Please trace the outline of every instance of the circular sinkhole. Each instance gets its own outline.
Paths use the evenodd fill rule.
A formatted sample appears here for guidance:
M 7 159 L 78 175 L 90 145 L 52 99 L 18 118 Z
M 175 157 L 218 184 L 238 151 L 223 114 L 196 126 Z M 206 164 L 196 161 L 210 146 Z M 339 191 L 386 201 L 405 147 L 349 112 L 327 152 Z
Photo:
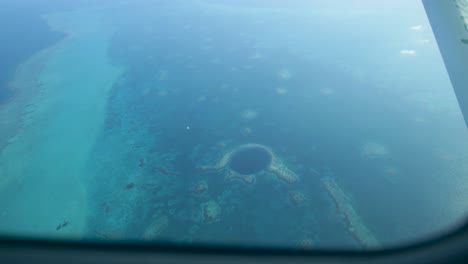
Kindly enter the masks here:
M 236 151 L 231 157 L 230 164 L 230 168 L 237 173 L 245 175 L 252 174 L 256 173 L 268 168 L 272 160 L 272 156 L 270 152 L 264 148 L 255 146 L 253 147 L 249 147 Z

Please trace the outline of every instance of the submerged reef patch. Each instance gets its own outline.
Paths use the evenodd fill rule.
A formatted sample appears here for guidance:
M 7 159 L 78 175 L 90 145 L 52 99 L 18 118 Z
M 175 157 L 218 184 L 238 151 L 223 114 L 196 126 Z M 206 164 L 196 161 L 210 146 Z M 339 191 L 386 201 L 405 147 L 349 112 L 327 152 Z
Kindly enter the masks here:
M 218 222 L 220 221 L 221 209 L 220 205 L 216 202 L 214 200 L 210 200 L 202 205 L 203 216 L 205 224 L 206 223 L 213 223 Z
M 248 185 L 255 183 L 255 176 L 253 175 L 245 175 L 239 174 L 233 171 L 230 171 L 230 172 L 226 178 L 229 179 L 236 179 L 241 181 L 246 184 L 250 184 Z
M 208 185 L 205 181 L 201 181 L 192 186 L 191 191 L 193 193 L 197 195 L 200 195 L 206 193 L 208 190 Z
M 298 206 L 302 205 L 307 201 L 307 197 L 305 195 L 302 191 L 291 191 L 289 194 L 289 199 L 292 204 L 296 206 Z
M 158 217 L 155 221 L 150 224 L 144 232 L 143 237 L 146 240 L 153 240 L 158 239 L 161 234 L 167 227 L 169 223 L 169 220 L 167 216 L 160 216 L 162 217 Z
M 364 248 L 369 248 L 376 247 L 380 244 L 372 232 L 369 229 L 362 220 L 360 216 L 356 211 L 353 205 L 351 200 L 348 196 L 333 178 L 329 177 L 324 177 L 326 178 L 322 178 L 322 182 L 325 189 L 328 193 L 333 201 L 336 207 L 338 213 L 344 216 L 344 220 L 347 227 L 348 233 Z

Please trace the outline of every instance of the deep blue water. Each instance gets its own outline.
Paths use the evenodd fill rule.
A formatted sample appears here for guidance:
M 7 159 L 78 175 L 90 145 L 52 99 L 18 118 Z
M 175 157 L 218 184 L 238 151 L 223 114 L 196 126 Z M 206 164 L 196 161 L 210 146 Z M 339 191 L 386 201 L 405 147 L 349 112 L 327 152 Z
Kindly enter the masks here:
M 393 241 L 406 238 L 407 234 L 398 233 L 403 221 L 406 229 L 428 228 L 420 223 L 430 215 L 432 201 L 421 207 L 421 200 L 431 200 L 432 193 L 419 193 L 412 191 L 424 182 L 423 177 L 438 169 L 439 164 L 432 162 L 425 149 L 433 146 L 432 138 L 437 137 L 448 123 L 426 129 L 414 126 L 411 120 L 407 121 L 408 107 L 398 107 L 400 96 L 381 88 L 383 84 L 373 80 L 362 81 L 345 72 L 324 54 L 311 61 L 284 51 L 282 39 L 295 32 L 281 31 L 289 28 L 279 20 L 266 18 L 268 26 L 255 26 L 254 16 L 239 21 L 234 17 L 204 13 L 186 6 L 170 4 L 148 14 L 140 9 L 127 9 L 119 22 L 119 30 L 115 35 L 111 53 L 116 62 L 122 62 L 131 66 L 122 83 L 114 88 L 108 121 L 110 132 L 117 124 L 121 130 L 142 128 L 155 136 L 150 141 L 144 136 L 137 138 L 137 146 L 149 146 L 160 152 L 177 153 L 177 157 L 171 164 L 182 182 L 171 180 L 174 190 L 155 200 L 177 199 L 175 223 L 165 235 L 184 239 L 190 226 L 200 225 L 193 213 L 200 199 L 186 194 L 189 187 L 199 180 L 209 182 L 209 198 L 219 199 L 225 208 L 233 208 L 231 212 L 223 214 L 223 220 L 210 226 L 201 225 L 194 241 L 226 241 L 283 244 L 309 237 L 320 245 L 353 244 L 339 219 L 331 217 L 335 209 L 322 188 L 318 177 L 308 170 L 313 168 L 323 175 L 329 173 L 339 178 L 346 188 L 350 189 L 363 218 L 383 241 Z M 213 150 L 214 146 L 224 140 L 228 146 L 252 142 L 270 146 L 290 163 L 292 167 L 301 177 L 300 186 L 287 186 L 259 177 L 254 188 L 241 183 L 225 181 L 223 172 L 205 173 L 196 168 L 200 163 L 213 162 L 220 151 Z M 369 161 L 358 154 L 360 142 L 377 136 L 381 140 L 392 146 L 393 155 L 390 159 Z M 389 164 L 398 166 L 407 176 L 398 187 L 400 195 L 396 196 L 392 186 L 382 180 L 382 168 Z M 287 193 L 296 189 L 303 191 L 312 201 L 312 208 L 291 208 L 287 200 Z M 256 47 L 255 39 L 273 28 L 278 29 L 278 43 L 266 43 L 273 47 L 266 50 Z M 294 76 L 286 81 L 279 80 L 274 74 L 286 65 L 290 66 Z M 246 109 L 253 109 L 260 114 L 254 121 L 242 119 L 241 113 Z M 335 94 L 326 98 L 318 91 L 323 87 L 333 87 Z M 248 56 L 260 50 L 265 58 L 254 61 Z M 274 90 L 278 87 L 288 87 L 287 95 L 279 96 Z M 192 152 L 198 147 L 202 149 L 193 160 Z M 159 80 L 161 71 L 168 74 L 167 79 Z M 310 34 L 312 44 L 314 36 L 307 29 L 303 34 Z M 262 7 L 268 4 L 259 2 L 256 7 Z M 136 233 L 132 228 L 127 233 Z M 426 83 L 421 79 L 418 85 Z M 350 39 L 355 37 L 349 32 Z

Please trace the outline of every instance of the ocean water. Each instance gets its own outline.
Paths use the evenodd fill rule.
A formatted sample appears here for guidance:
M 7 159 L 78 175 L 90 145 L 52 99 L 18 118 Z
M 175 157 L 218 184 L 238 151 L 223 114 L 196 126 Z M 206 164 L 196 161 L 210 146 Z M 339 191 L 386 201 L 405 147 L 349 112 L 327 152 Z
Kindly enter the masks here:
M 42 27 L 28 29 L 38 42 L 8 38 L 22 45 L 0 46 L 16 50 L 0 74 L 5 80 L 0 89 L 6 99 L 0 106 L 0 231 L 6 235 L 85 240 L 118 240 L 189 244 L 210 243 L 245 246 L 360 249 L 393 246 L 416 241 L 448 231 L 463 221 L 467 207 L 468 144 L 465 125 L 422 5 L 419 1 L 395 1 L 373 4 L 357 1 L 337 6 L 337 2 L 309 1 L 215 1 L 189 1 L 84 2 L 73 5 L 51 3 L 33 8 L 30 21 L 41 21 Z M 19 6 L 11 9 L 24 14 Z M 247 175 L 243 171 L 256 171 Z

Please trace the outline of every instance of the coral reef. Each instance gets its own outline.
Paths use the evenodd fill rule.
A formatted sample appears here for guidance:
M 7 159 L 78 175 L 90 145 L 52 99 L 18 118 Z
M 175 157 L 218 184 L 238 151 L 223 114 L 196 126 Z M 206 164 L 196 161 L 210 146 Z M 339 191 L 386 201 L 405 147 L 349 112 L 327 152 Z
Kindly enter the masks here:
M 211 200 L 207 202 L 203 204 L 202 203 L 202 207 L 204 222 L 207 223 L 214 223 L 219 221 L 220 219 L 221 212 L 221 208 L 219 204 L 213 200 Z
M 296 206 L 302 205 L 307 199 L 304 193 L 300 191 L 291 191 L 289 194 L 289 198 L 290 202 Z
M 208 184 L 204 181 L 199 181 L 201 182 L 197 182 L 191 189 L 192 192 L 198 195 L 200 195 L 206 192 L 207 192 L 208 188 Z
M 230 171 L 228 177 L 227 175 L 227 179 L 236 179 L 240 180 L 244 183 L 249 185 L 254 183 L 255 181 L 255 176 L 251 175 L 242 175 L 232 171 Z
M 379 244 L 377 240 L 371 231 L 367 227 L 364 223 L 361 218 L 355 210 L 352 204 L 350 199 L 344 192 L 333 178 L 329 177 L 323 177 L 322 180 L 323 185 L 335 204 L 338 213 L 343 215 L 349 234 L 364 248 L 368 248 L 377 247 Z
M 281 160 L 276 157 L 272 160 L 272 161 L 271 165 L 267 168 L 267 171 L 271 172 L 277 176 L 280 179 L 290 184 L 296 183 L 299 179 L 297 175 L 292 171 L 284 165 L 284 164 Z
M 161 216 L 156 219 L 151 225 L 147 227 L 143 234 L 143 239 L 146 240 L 153 240 L 158 238 L 164 230 L 168 227 L 169 221 L 168 217 L 166 216 Z

